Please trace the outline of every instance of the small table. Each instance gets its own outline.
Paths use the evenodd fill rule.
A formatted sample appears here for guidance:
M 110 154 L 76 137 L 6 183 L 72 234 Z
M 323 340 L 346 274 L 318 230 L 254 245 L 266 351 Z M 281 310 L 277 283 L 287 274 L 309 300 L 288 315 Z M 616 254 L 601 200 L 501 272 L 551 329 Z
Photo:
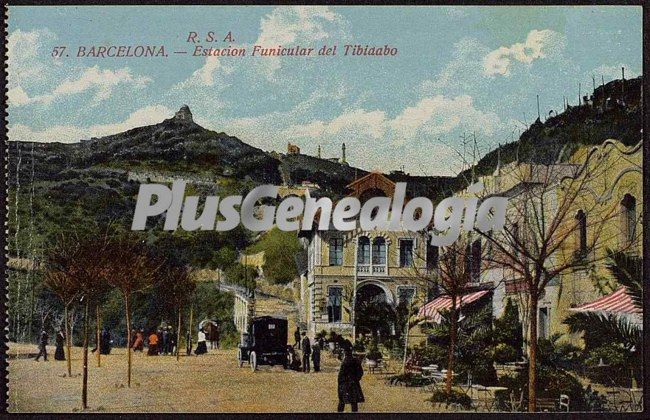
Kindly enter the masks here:
M 482 404 L 486 411 L 490 411 L 494 407 L 495 403 L 495 393 L 499 391 L 504 391 L 509 389 L 501 386 L 492 386 L 472 385 L 470 388 L 477 391 L 477 401 Z M 481 398 L 480 394 L 484 394 Z

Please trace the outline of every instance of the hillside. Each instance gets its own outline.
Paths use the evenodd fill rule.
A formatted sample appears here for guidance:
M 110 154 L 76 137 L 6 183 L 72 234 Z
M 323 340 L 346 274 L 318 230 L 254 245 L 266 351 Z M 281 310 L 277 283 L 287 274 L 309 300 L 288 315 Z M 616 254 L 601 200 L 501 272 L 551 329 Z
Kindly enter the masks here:
M 569 106 L 567 110 L 552 116 L 542 122 L 538 119 L 514 142 L 506 144 L 486 154 L 473 169 L 478 176 L 492 173 L 496 167 L 499 153 L 502 165 L 517 160 L 527 162 L 549 164 L 566 158 L 581 145 L 597 145 L 610 138 L 618 139 L 626 145 L 632 145 L 641 141 L 643 123 L 642 76 L 629 80 L 614 80 L 602 86 L 597 87 L 591 95 L 584 96 L 581 106 Z M 463 178 L 463 174 L 459 174 L 459 180 Z M 470 174 L 471 168 L 465 174 Z
M 305 181 L 318 184 L 321 188 L 313 195 L 326 195 L 336 199 L 348 193 L 345 187 L 354 180 L 367 174 L 364 170 L 337 162 L 301 154 L 283 154 L 263 151 L 225 133 L 208 130 L 195 123 L 188 107 L 184 105 L 174 116 L 159 123 L 100 138 L 94 138 L 71 144 L 9 141 L 8 181 L 11 210 L 9 217 L 9 246 L 11 255 L 16 255 L 17 248 L 30 248 L 51 240 L 56 234 L 74 225 L 78 231 L 94 224 L 101 225 L 110 222 L 129 229 L 139 183 L 133 181 L 133 172 L 141 174 L 155 173 L 170 178 L 181 176 L 201 181 L 188 186 L 197 194 L 218 194 L 244 193 L 261 183 L 298 185 Z M 565 158 L 581 144 L 599 144 L 607 138 L 616 138 L 629 145 L 637 143 L 641 137 L 642 117 L 641 77 L 630 80 L 616 80 L 597 88 L 583 103 L 542 121 L 538 120 L 525 131 L 518 140 L 487 153 L 474 168 L 476 175 L 491 174 L 496 167 L 498 154 L 503 165 L 515 160 L 548 163 Z M 393 182 L 407 182 L 409 195 L 439 198 L 450 195 L 463 185 L 464 173 L 457 177 L 413 176 L 397 171 L 386 174 Z

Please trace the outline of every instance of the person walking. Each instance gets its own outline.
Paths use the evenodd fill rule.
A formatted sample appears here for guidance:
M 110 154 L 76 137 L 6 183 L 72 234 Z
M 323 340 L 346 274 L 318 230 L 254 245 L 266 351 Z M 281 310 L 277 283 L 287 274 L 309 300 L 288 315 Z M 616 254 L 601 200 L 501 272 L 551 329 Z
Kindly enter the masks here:
M 176 354 L 175 350 L 177 347 L 177 335 L 172 326 L 168 326 L 169 332 L 169 339 L 168 337 L 169 343 L 169 352 L 172 356 Z
M 197 343 L 197 347 L 194 354 L 198 355 L 207 353 L 206 333 L 202 330 L 204 329 L 199 329 L 198 334 Z
M 310 363 L 311 349 L 311 345 L 310 341 L 305 332 L 302 332 L 303 339 L 301 343 L 302 347 L 302 356 L 303 368 L 303 372 L 307 373 L 310 372 Z
M 351 345 L 343 345 L 344 356 L 340 368 L 338 376 L 338 397 L 339 399 L 337 411 L 342 413 L 346 404 L 350 404 L 352 412 L 358 412 L 358 403 L 365 401 L 363 393 L 360 385 L 360 381 L 363 375 L 363 369 L 358 359 L 353 356 Z
M 193 344 L 192 341 L 192 335 L 190 331 L 187 332 L 186 341 L 186 355 L 189 356 L 191 355 L 192 351 Z
M 301 328 L 297 327 L 294 333 L 295 344 L 293 345 L 298 349 L 300 349 L 301 341 L 300 343 L 301 337 L 300 329 Z
M 214 344 L 217 349 L 221 348 L 220 347 L 220 334 L 219 327 L 217 326 L 215 326 L 214 330 L 214 334 L 213 339 L 214 337 Z
M 47 361 L 47 351 L 46 347 L 48 343 L 49 337 L 46 331 L 44 330 L 43 329 L 40 335 L 38 349 L 39 347 L 39 352 L 34 361 L 38 361 L 41 356 L 45 357 L 44 358 L 44 361 Z
M 159 342 L 157 333 L 153 330 L 149 337 L 148 356 L 157 356 L 158 354 L 158 344 Z
M 135 338 L 134 337 L 132 348 L 134 352 L 137 351 L 143 352 L 144 342 L 144 335 L 142 330 L 139 330 L 134 334 Z
M 320 370 L 320 366 L 321 350 L 320 345 L 317 341 L 312 348 L 312 359 L 314 370 L 314 372 L 319 372 Z
M 168 354 L 169 346 L 169 333 L 168 328 L 165 327 L 162 331 L 162 345 L 161 352 L 164 356 Z
M 111 342 L 112 344 L 111 336 L 110 332 L 108 328 L 104 327 L 102 330 L 101 334 L 100 347 L 100 354 L 105 355 L 109 355 L 111 351 Z
M 55 360 L 65 361 L 64 343 L 65 345 L 65 334 L 63 328 L 61 328 L 57 334 L 55 339 L 56 341 Z

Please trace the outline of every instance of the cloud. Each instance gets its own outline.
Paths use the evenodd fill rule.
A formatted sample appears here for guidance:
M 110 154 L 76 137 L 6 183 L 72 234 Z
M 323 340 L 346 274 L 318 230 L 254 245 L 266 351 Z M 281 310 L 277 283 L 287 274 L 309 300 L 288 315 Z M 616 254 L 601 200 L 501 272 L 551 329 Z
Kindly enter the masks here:
M 277 7 L 261 18 L 258 38 L 254 43 L 233 45 L 232 48 L 246 48 L 249 55 L 254 45 L 269 47 L 300 45 L 312 46 L 316 43 L 330 39 L 338 41 L 345 39 L 347 32 L 347 24 L 341 16 L 328 7 L 322 6 L 298 6 L 294 7 Z M 227 66 L 222 63 L 217 56 L 207 56 L 203 65 L 188 78 L 175 86 L 176 89 L 189 88 L 211 87 L 224 82 L 223 78 L 234 72 L 239 73 L 249 71 L 255 72 L 270 81 L 277 81 L 276 73 L 282 66 L 282 60 L 278 57 L 262 57 L 236 61 L 232 66 Z
M 419 89 L 425 94 L 431 95 L 441 93 L 449 94 L 453 93 L 456 94 L 465 93 L 472 90 L 483 83 L 487 78 L 483 73 L 482 68 L 483 64 L 481 58 L 490 51 L 476 39 L 472 38 L 464 38 L 454 44 L 453 57 L 432 80 L 426 80 L 419 85 Z
M 437 95 L 422 98 L 411 106 L 403 108 L 392 119 L 384 110 L 376 109 L 352 108 L 341 112 L 328 119 L 317 119 L 309 118 L 314 112 L 304 112 L 311 107 L 304 103 L 286 113 L 271 113 L 251 118 L 240 118 L 225 122 L 229 132 L 239 136 L 246 141 L 269 150 L 284 150 L 287 140 L 300 145 L 306 154 L 315 154 L 318 145 L 322 146 L 323 156 L 339 156 L 341 143 L 346 142 L 349 163 L 367 169 L 381 169 L 387 172 L 406 162 L 407 169 L 422 174 L 453 174 L 461 167 L 454 166 L 457 157 L 454 151 L 436 138 L 455 138 L 464 131 L 476 132 L 477 136 L 492 137 L 502 134 L 505 126 L 495 113 L 482 111 L 475 106 L 472 97 L 465 95 L 450 97 Z M 432 160 L 431 155 L 422 151 L 436 152 L 436 158 Z M 395 160 L 397 154 L 402 158 Z
M 9 126 L 9 132 L 8 136 L 11 141 L 28 141 L 72 143 L 93 137 L 100 137 L 119 133 L 137 127 L 155 124 L 173 115 L 173 111 L 166 107 L 161 105 L 155 105 L 142 108 L 130 114 L 124 121 L 110 124 L 99 124 L 86 127 L 82 127 L 70 125 L 65 125 L 53 126 L 41 131 L 34 130 L 28 126 L 21 124 L 14 124 Z
M 423 98 L 414 106 L 405 108 L 397 117 L 390 122 L 390 126 L 394 134 L 394 143 L 398 144 L 405 143 L 418 136 L 434 137 L 447 134 L 459 128 L 471 131 L 477 131 L 489 136 L 494 134 L 500 123 L 499 117 L 494 112 L 484 112 L 474 107 L 472 96 L 464 95 L 451 98 L 447 98 L 441 95 Z
M 27 105 L 35 103 L 49 103 L 53 99 L 53 95 L 39 95 L 31 97 L 25 92 L 21 86 L 16 86 L 8 89 L 7 95 L 9 104 L 13 106 L 20 106 Z
M 87 91 L 95 91 L 91 103 L 92 107 L 100 102 L 109 98 L 112 94 L 114 89 L 120 85 L 129 86 L 133 88 L 142 88 L 152 81 L 150 77 L 132 75 L 130 69 L 126 67 L 114 71 L 106 69 L 102 70 L 97 66 L 87 68 L 79 76 L 74 79 L 70 78 L 62 82 L 49 93 L 30 97 L 20 85 L 9 89 L 8 93 L 9 103 L 14 106 L 22 106 L 36 103 L 45 104 L 49 104 L 55 100 L 65 96 L 83 93 Z
M 535 60 L 556 55 L 564 49 L 565 45 L 565 36 L 548 28 L 543 30 L 531 30 L 523 43 L 516 43 L 509 46 L 503 46 L 492 51 L 485 56 L 483 60 L 483 69 L 485 74 L 489 76 L 501 75 L 508 76 L 514 64 L 518 62 L 526 64 L 530 64 Z
M 134 76 L 129 68 L 125 67 L 114 71 L 106 69 L 102 70 L 97 66 L 86 68 L 80 76 L 74 79 L 65 80 L 54 89 L 53 96 L 62 96 L 81 93 L 90 90 L 95 90 L 93 101 L 97 102 L 107 99 L 111 96 L 113 89 L 119 85 L 128 85 L 135 88 L 143 88 L 153 80 L 146 76 Z
M 109 98 L 118 86 L 128 86 L 134 88 L 142 88 L 153 80 L 145 76 L 133 75 L 130 69 L 126 67 L 115 70 L 103 69 L 96 65 L 92 67 L 81 67 L 63 68 L 61 58 L 51 58 L 49 47 L 57 39 L 56 35 L 47 29 L 37 30 L 27 32 L 17 29 L 8 36 L 8 58 L 9 64 L 8 91 L 9 105 L 16 107 L 35 104 L 50 104 L 55 100 L 70 95 L 79 94 L 90 91 L 94 92 L 90 105 L 95 106 L 100 102 Z M 31 92 L 40 92 L 35 94 Z
M 24 31 L 17 29 L 10 34 L 7 39 L 8 75 L 8 81 L 9 87 L 15 87 L 27 81 L 34 83 L 43 79 L 48 75 L 46 64 L 41 61 L 41 57 L 46 56 L 45 46 L 56 39 L 56 35 L 47 29 L 42 29 L 31 31 Z

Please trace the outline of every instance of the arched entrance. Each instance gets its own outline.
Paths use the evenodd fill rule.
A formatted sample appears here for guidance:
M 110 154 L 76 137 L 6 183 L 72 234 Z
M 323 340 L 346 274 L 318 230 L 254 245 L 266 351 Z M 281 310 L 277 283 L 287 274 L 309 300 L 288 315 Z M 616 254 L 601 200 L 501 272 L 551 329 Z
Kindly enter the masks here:
M 355 319 L 356 333 L 359 335 L 363 334 L 377 336 L 381 338 L 389 337 L 394 333 L 395 311 L 392 305 L 392 296 L 389 295 L 390 292 L 378 285 L 373 283 L 365 283 L 358 288 L 356 293 L 355 308 Z

